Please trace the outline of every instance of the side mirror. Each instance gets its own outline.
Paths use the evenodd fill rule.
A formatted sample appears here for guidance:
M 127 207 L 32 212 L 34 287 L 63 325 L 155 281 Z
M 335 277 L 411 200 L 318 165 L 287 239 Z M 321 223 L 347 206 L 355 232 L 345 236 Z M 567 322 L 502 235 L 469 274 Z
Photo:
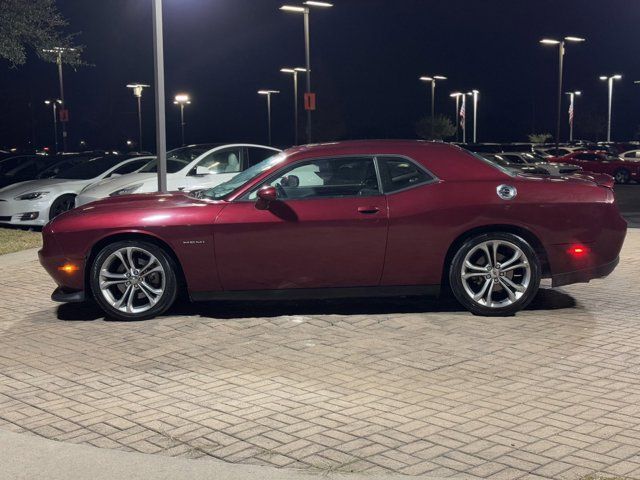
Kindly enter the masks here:
M 257 195 L 259 199 L 268 204 L 277 200 L 277 192 L 275 187 L 267 185 L 262 187 L 257 191 Z
M 211 173 L 209 169 L 203 166 L 197 166 L 196 169 L 195 175 L 201 176 L 208 175 Z

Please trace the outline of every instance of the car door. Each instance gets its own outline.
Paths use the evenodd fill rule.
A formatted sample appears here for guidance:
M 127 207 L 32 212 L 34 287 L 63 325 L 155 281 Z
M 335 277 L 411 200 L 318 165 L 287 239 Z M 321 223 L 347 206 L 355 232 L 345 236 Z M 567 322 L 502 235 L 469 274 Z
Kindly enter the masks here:
M 214 237 L 216 262 L 223 287 L 226 291 L 375 286 L 379 284 L 383 266 L 388 222 L 386 198 L 382 195 L 373 157 L 340 157 L 336 158 L 307 160 L 284 167 L 243 198 L 227 205 L 215 221 Z M 265 209 L 256 203 L 257 189 L 265 185 L 274 185 L 280 196 Z
M 228 180 L 239 173 L 242 169 L 243 151 L 243 147 L 232 147 L 212 151 L 203 158 L 189 171 L 185 180 L 184 185 L 176 185 L 175 189 L 183 188 L 187 190 L 193 190 L 205 188 L 210 188 Z

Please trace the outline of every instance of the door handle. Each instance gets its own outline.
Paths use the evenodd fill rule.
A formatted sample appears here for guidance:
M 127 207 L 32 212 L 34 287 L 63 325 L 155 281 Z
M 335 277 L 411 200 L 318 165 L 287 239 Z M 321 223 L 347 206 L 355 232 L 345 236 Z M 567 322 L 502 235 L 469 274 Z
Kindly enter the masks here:
M 375 214 L 379 212 L 380 210 L 379 208 L 374 206 L 369 206 L 371 207 L 358 207 L 358 212 L 362 214 Z

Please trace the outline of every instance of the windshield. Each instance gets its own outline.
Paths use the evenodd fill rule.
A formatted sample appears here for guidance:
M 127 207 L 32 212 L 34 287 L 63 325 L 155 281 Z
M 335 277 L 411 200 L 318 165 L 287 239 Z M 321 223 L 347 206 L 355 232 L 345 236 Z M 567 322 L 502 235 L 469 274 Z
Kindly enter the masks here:
M 11 174 L 10 171 L 32 160 L 32 157 L 24 156 L 19 157 L 11 157 L 4 160 L 0 161 L 0 174 L 4 174 L 6 173 Z
M 124 160 L 122 157 L 112 156 L 107 157 L 101 157 L 85 162 L 76 165 L 55 175 L 53 178 L 59 178 L 81 180 L 85 180 L 92 179 L 102 174 L 114 166 L 120 163 Z
M 281 153 L 278 153 L 262 161 L 237 175 L 230 180 L 210 189 L 201 192 L 199 196 L 212 199 L 220 199 L 228 195 L 238 189 L 264 172 L 281 163 L 287 158 L 285 154 Z
M 214 145 L 200 145 L 196 146 L 189 146 L 180 148 L 167 152 L 167 173 L 175 173 L 183 169 L 194 160 L 215 147 Z M 142 173 L 157 173 L 157 158 L 148 163 L 138 172 Z

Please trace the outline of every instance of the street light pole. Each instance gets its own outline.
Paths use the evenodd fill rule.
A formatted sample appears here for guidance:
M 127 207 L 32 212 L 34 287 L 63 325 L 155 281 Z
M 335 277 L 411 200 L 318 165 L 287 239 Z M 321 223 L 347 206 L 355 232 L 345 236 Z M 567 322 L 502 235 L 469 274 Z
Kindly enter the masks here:
M 333 7 L 333 4 L 327 2 L 309 0 L 304 2 L 304 6 L 300 6 L 284 5 L 280 7 L 280 10 L 297 13 L 302 13 L 304 22 L 305 52 L 306 80 L 306 93 L 311 95 L 311 75 L 310 52 L 310 21 L 309 17 L 310 11 L 310 7 L 325 7 L 323 8 Z M 307 108 L 307 123 L 306 127 L 307 143 L 311 143 L 312 139 L 312 118 L 311 109 Z
M 155 100 L 156 112 L 156 136 L 158 187 L 158 192 L 167 192 L 167 170 L 166 147 L 166 126 L 165 95 L 163 39 L 162 10 L 162 0 L 152 0 L 153 12 L 153 31 L 154 53 Z
M 455 98 L 456 106 L 456 112 L 455 116 L 456 120 L 456 141 L 459 141 L 460 119 L 460 114 L 459 116 L 460 108 L 460 98 L 463 94 L 460 92 L 454 92 L 450 94 L 450 97 Z
M 419 79 L 422 81 L 431 83 L 431 116 L 432 126 L 435 118 L 435 99 L 436 81 L 447 80 L 447 77 L 439 75 L 433 76 L 421 76 Z
M 272 144 L 272 139 L 271 116 L 271 94 L 279 94 L 280 92 L 276 90 L 258 90 L 258 94 L 266 96 L 267 102 L 267 108 L 268 130 L 268 145 L 271 146 Z
M 618 74 L 614 75 L 608 76 L 599 76 L 600 80 L 607 81 L 608 85 L 608 115 L 607 138 L 607 142 L 611 142 L 611 137 L 612 115 L 612 104 L 613 88 L 613 84 L 614 80 L 618 80 L 622 78 L 622 76 Z
M 570 101 L 569 112 L 569 124 L 570 130 L 569 141 L 572 142 L 574 135 L 574 124 L 575 108 L 574 110 L 575 102 L 575 97 L 581 95 L 581 91 L 572 91 L 570 92 L 565 92 L 569 97 Z
M 62 58 L 64 54 L 75 52 L 76 48 L 64 47 L 55 47 L 51 49 L 43 49 L 43 52 L 57 55 L 56 56 L 56 61 L 58 72 L 59 87 L 60 91 L 61 109 L 66 110 L 64 90 L 63 67 Z M 67 124 L 66 117 L 61 120 L 62 126 L 63 148 L 63 152 L 67 150 L 67 136 L 68 138 L 66 122 Z
M 138 121 L 139 133 L 139 137 L 138 150 L 141 151 L 143 150 L 142 141 L 143 143 L 142 120 L 142 108 L 141 101 L 144 87 L 148 89 L 149 85 L 139 84 L 128 84 L 127 87 L 132 89 L 135 97 L 137 98 Z
M 291 74 L 293 78 L 294 86 L 294 145 L 298 145 L 299 141 L 299 136 L 298 129 L 299 131 L 298 108 L 298 72 L 306 72 L 305 68 L 296 67 L 298 68 L 282 68 L 280 71 L 283 73 Z
M 463 144 L 466 144 L 466 94 L 461 94 L 462 100 L 462 111 L 464 112 L 464 116 L 462 116 L 462 123 L 463 141 L 462 139 Z
M 177 94 L 174 100 L 174 104 L 179 105 L 180 109 L 180 116 L 181 138 L 181 142 L 182 146 L 185 146 L 185 128 L 184 111 L 185 105 L 192 104 L 189 95 L 185 94 Z
M 557 114 L 556 137 L 556 151 L 559 147 L 559 142 L 561 123 L 561 113 L 563 74 L 564 64 L 565 46 L 567 41 L 579 43 L 585 41 L 584 38 L 572 36 L 565 36 L 562 40 L 546 39 L 539 40 L 541 44 L 550 45 L 558 45 L 559 53 L 559 67 L 558 80 L 557 103 Z
M 58 135 L 58 127 L 57 125 L 58 121 L 57 106 L 62 103 L 60 99 L 54 99 L 50 100 L 45 100 L 45 105 L 52 105 L 53 118 L 54 132 L 54 138 L 55 152 L 59 154 Z
M 467 94 L 472 96 L 473 98 L 473 144 L 477 143 L 477 115 L 478 101 L 479 91 L 474 89 L 470 92 Z

